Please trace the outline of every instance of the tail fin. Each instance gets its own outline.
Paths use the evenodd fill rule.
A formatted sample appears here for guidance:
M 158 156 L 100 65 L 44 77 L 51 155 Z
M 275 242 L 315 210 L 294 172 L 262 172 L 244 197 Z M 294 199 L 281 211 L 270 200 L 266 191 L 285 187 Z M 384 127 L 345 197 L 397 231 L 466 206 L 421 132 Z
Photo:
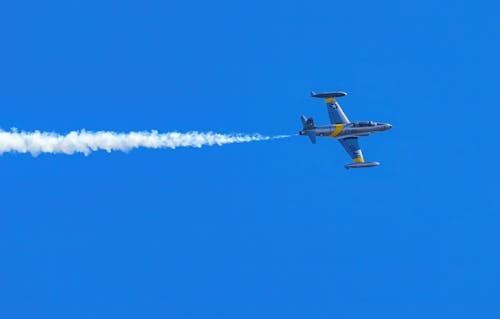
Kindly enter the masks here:
M 302 114 L 301 119 L 303 125 L 303 129 L 306 130 L 314 129 L 315 127 L 313 118 L 308 118 L 303 115 Z
M 308 118 L 302 114 L 301 119 L 303 126 L 303 131 L 310 139 L 313 144 L 317 143 L 316 142 L 316 137 L 314 121 L 312 117 L 310 118 Z

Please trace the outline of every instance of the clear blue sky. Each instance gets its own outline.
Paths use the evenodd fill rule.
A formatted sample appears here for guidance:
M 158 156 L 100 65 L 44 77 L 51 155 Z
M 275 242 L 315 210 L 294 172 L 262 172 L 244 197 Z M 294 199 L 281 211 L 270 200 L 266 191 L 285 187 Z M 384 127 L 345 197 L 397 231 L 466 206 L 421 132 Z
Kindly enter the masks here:
M 350 94 L 339 102 L 352 120 L 372 120 L 393 123 L 393 130 L 360 140 L 366 159 L 383 163 L 375 169 L 345 171 L 343 165 L 351 161 L 335 140 L 323 139 L 313 146 L 304 136 L 274 141 L 196 149 L 136 150 L 128 154 L 99 152 L 86 156 L 8 154 L 0 157 L 0 318 L 500 318 L 500 225 L 498 145 L 500 50 L 498 4 L 493 1 L 239 1 L 116 1 L 17 1 L 0 5 L 0 128 L 65 132 L 76 129 L 127 131 L 131 130 L 243 132 L 269 134 L 295 134 L 300 128 L 300 114 L 313 115 L 318 123 L 328 123 L 324 103 L 307 97 L 309 90 L 344 90 Z

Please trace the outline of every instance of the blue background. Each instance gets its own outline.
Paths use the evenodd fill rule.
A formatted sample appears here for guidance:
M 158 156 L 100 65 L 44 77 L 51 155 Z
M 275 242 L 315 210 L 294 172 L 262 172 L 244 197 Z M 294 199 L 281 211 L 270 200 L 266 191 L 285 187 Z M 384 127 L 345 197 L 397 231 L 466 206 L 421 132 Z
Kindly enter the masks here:
M 88 156 L 4 154 L 0 159 L 0 317 L 10 318 L 500 318 L 500 239 L 498 145 L 499 58 L 500 50 L 498 4 L 493 1 L 245 1 L 103 1 L 10 1 L 0 4 L 0 128 L 65 132 L 77 129 L 129 131 L 133 130 L 242 132 L 267 134 L 295 134 L 300 128 L 300 114 L 313 115 L 318 124 L 329 122 L 324 104 L 307 96 L 309 91 L 345 90 L 350 94 L 339 101 L 351 120 L 372 120 L 393 123 L 393 130 L 360 140 L 366 159 L 383 163 L 375 169 L 346 171 L 342 166 L 351 160 L 334 140 L 322 139 L 314 146 L 305 137 L 198 149 L 136 150 L 127 154 L 98 152 Z

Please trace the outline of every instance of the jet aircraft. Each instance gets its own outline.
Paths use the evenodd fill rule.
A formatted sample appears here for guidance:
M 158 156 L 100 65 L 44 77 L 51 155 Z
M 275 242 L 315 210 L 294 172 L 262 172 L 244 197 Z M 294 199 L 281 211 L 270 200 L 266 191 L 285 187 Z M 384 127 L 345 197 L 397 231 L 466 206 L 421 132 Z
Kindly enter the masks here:
M 311 97 L 325 99 L 330 120 L 331 125 L 321 126 L 315 126 L 314 121 L 312 117 L 308 118 L 303 115 L 301 117 L 303 128 L 298 135 L 307 135 L 310 139 L 312 143 L 316 143 L 316 136 L 332 137 L 338 140 L 353 160 L 353 163 L 345 165 L 345 169 L 354 168 L 364 168 L 378 166 L 380 162 L 365 162 L 363 155 L 358 143 L 358 137 L 367 136 L 373 133 L 389 130 L 392 126 L 391 124 L 371 121 L 351 122 L 349 120 L 336 100 L 336 98 L 346 96 L 346 92 L 331 92 L 319 93 L 311 92 Z

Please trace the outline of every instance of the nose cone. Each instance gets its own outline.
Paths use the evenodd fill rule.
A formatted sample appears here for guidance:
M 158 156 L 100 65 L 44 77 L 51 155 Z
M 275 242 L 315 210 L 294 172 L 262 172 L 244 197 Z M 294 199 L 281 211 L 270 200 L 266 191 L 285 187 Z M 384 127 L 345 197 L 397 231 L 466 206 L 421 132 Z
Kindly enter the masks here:
M 381 123 L 383 122 L 379 123 L 378 124 L 376 128 L 376 130 L 382 132 L 380 131 L 385 131 L 391 129 L 392 127 L 392 125 L 387 123 Z

